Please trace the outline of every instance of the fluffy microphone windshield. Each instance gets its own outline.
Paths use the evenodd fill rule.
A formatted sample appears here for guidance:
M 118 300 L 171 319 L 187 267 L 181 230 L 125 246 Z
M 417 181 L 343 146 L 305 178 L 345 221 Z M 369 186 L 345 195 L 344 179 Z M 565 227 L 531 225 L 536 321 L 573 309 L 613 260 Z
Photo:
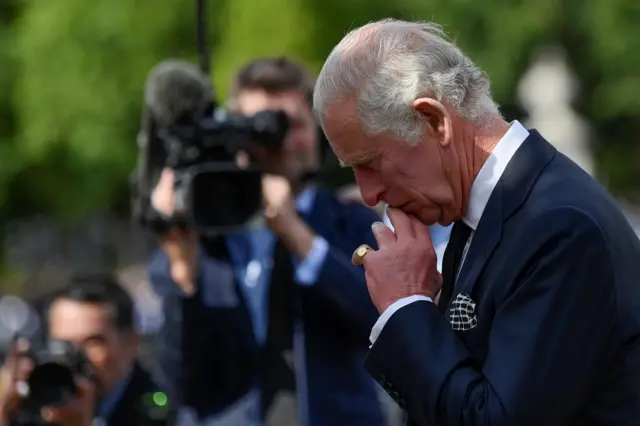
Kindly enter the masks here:
M 211 108 L 214 102 L 212 86 L 207 76 L 191 63 L 185 60 L 171 59 L 160 62 L 150 71 L 146 81 L 144 99 L 147 107 L 158 125 L 162 127 L 167 127 L 192 123 L 202 118 Z

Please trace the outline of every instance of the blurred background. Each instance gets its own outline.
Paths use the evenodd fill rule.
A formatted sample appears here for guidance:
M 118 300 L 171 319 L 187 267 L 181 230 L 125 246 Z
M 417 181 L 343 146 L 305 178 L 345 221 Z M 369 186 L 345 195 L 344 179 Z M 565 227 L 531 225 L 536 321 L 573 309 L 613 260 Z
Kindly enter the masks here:
M 0 341 L 8 338 L 10 330 L 29 325 L 29 309 L 13 296 L 32 298 L 55 287 L 73 270 L 116 270 L 139 304 L 141 331 L 151 335 L 159 323 L 159 305 L 146 284 L 146 262 L 157 242 L 129 219 L 129 176 L 134 167 L 144 81 L 150 68 L 163 59 L 174 57 L 196 61 L 195 3 L 187 0 L 106 0 L 91 2 L 83 0 L 1 0 L 0 5 L 0 242 Z M 637 211 L 640 201 L 640 8 L 639 0 L 487 0 L 481 1 L 459 0 L 213 0 L 209 6 L 212 77 L 219 101 L 224 102 L 233 73 L 243 64 L 259 55 L 288 55 L 317 73 L 330 50 L 350 28 L 384 17 L 432 20 L 444 25 L 447 32 L 490 76 L 495 96 L 508 120 L 517 119 L 536 129 L 606 185 L 620 201 L 636 229 L 640 229 Z M 351 184 L 350 172 L 336 169 L 328 177 L 334 188 Z

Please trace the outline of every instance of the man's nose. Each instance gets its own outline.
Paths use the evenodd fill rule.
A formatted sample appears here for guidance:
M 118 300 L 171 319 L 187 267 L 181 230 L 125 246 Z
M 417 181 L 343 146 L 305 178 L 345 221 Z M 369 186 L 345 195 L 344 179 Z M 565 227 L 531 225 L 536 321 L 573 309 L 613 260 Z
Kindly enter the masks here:
M 365 205 L 372 207 L 376 206 L 382 199 L 384 192 L 384 187 L 380 181 L 371 171 L 365 170 L 358 170 L 357 167 L 354 171 L 356 182 L 360 190 L 362 199 Z

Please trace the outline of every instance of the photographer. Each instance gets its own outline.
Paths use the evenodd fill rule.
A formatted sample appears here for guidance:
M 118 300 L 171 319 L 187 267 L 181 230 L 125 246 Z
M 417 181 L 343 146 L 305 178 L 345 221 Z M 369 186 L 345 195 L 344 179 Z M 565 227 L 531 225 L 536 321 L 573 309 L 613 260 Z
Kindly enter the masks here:
M 242 426 L 268 423 L 285 394 L 294 396 L 298 424 L 306 426 L 378 426 L 384 424 L 377 388 L 361 367 L 369 333 L 378 316 L 367 292 L 363 272 L 351 264 L 351 253 L 363 240 L 375 247 L 371 226 L 379 217 L 361 203 L 342 203 L 328 190 L 317 184 L 315 177 L 320 167 L 320 132 L 312 114 L 311 101 L 313 81 L 299 66 L 285 58 L 267 58 L 250 62 L 236 76 L 229 104 L 230 112 L 249 116 L 264 110 L 284 110 L 291 124 L 282 148 L 276 152 L 265 150 L 252 157 L 274 173 L 263 179 L 263 192 L 267 227 L 238 232 L 216 241 L 196 236 L 193 231 L 172 229 L 160 236 L 162 250 L 155 255 L 149 266 L 152 284 L 163 301 L 165 320 L 158 342 L 160 361 L 171 399 L 180 407 L 180 424 L 225 425 Z M 167 217 L 173 213 L 173 171 L 165 169 L 152 197 L 153 207 Z
M 63 426 L 164 426 L 172 424 L 170 413 L 162 400 L 162 394 L 149 375 L 136 361 L 138 346 L 138 337 L 134 330 L 134 308 L 132 300 L 122 287 L 109 275 L 86 275 L 74 277 L 69 285 L 53 295 L 49 300 L 43 320 L 46 326 L 47 349 L 35 353 L 35 345 L 20 338 L 12 346 L 10 353 L 1 370 L 2 386 L 0 405 L 0 425 L 40 425 L 53 424 Z M 52 349 L 54 342 L 64 343 L 79 350 L 86 365 L 81 374 L 72 369 L 75 374 L 75 395 L 69 402 L 58 405 L 36 404 L 36 395 L 59 393 L 65 393 L 64 382 L 56 383 L 61 377 L 50 368 L 46 374 L 37 360 L 42 360 L 42 353 L 48 354 L 47 360 L 51 363 Z M 33 377 L 40 367 L 40 378 L 46 378 L 46 382 L 41 381 L 39 389 Z M 68 355 L 61 358 L 72 358 Z

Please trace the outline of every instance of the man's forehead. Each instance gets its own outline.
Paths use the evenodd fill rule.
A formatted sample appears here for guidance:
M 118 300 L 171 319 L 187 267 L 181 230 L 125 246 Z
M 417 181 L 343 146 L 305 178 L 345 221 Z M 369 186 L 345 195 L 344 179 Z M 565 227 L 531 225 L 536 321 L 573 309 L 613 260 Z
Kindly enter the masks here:
M 346 120 L 356 119 L 357 113 L 357 101 L 355 97 L 345 95 L 327 104 L 325 108 L 321 113 L 324 119 L 333 121 L 341 119 Z
M 332 130 L 327 133 L 327 137 L 331 146 L 342 165 L 352 163 L 356 158 L 360 158 L 369 155 L 372 149 L 371 145 L 367 143 L 367 136 L 351 123 L 345 123 L 337 129 Z
M 345 145 L 351 145 L 364 137 L 364 133 L 355 114 L 355 110 L 350 102 L 340 102 L 329 106 L 324 112 L 323 117 L 323 127 L 329 141 L 333 146 L 341 148 Z
M 307 101 L 302 94 L 296 91 L 289 91 L 278 93 L 269 93 L 263 90 L 245 90 L 238 95 L 238 101 L 240 112 L 246 115 L 252 115 L 258 112 L 268 109 L 277 109 L 284 110 L 289 114 L 296 114 L 301 112 L 301 105 L 306 105 Z
M 365 164 L 374 159 L 378 154 L 381 142 L 378 137 L 373 137 L 366 134 L 355 117 L 347 117 L 335 116 L 325 121 L 325 131 L 330 144 L 340 163 L 341 167 L 352 167 Z
M 79 327 L 90 328 L 102 327 L 108 324 L 111 320 L 111 313 L 109 308 L 105 305 L 92 303 L 84 303 L 66 299 L 58 299 L 52 303 L 49 313 L 49 318 L 51 323 L 60 324 L 64 324 L 66 328 L 71 324 L 75 324 Z

